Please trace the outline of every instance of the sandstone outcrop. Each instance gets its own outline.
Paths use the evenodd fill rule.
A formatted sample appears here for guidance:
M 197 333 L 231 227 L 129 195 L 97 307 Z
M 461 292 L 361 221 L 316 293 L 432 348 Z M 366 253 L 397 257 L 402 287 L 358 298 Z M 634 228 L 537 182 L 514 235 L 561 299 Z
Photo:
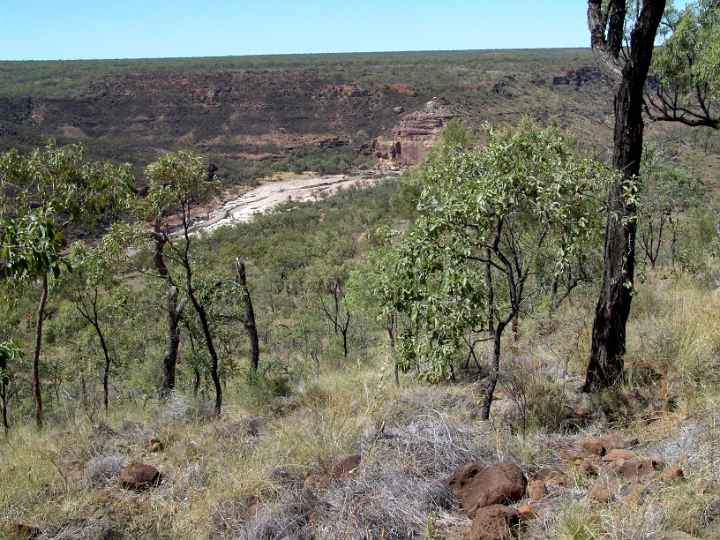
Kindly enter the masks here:
M 435 97 L 420 110 L 408 113 L 402 116 L 399 123 L 390 134 L 378 137 L 373 144 L 372 151 L 382 167 L 389 168 L 399 168 L 413 165 L 419 163 L 429 153 L 439 134 L 449 121 L 457 116 L 450 105 L 443 99 Z

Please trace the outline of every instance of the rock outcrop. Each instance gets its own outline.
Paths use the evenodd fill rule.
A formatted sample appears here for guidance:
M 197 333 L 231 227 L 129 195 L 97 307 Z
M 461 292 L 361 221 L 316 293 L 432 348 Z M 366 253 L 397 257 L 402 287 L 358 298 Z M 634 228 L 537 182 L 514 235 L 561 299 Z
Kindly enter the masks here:
M 381 166 L 387 168 L 400 168 L 416 164 L 426 157 L 436 140 L 439 134 L 449 121 L 457 116 L 450 105 L 443 99 L 435 97 L 420 110 L 408 113 L 402 116 L 398 125 L 389 135 L 380 136 L 374 141 L 372 149 Z
M 472 519 L 479 510 L 487 506 L 502 504 L 512 504 L 522 499 L 526 493 L 527 481 L 522 470 L 516 465 L 508 463 L 503 463 L 483 468 L 480 464 L 468 464 L 457 471 L 448 481 L 448 485 L 455 495 L 462 500 L 463 508 L 466 514 Z

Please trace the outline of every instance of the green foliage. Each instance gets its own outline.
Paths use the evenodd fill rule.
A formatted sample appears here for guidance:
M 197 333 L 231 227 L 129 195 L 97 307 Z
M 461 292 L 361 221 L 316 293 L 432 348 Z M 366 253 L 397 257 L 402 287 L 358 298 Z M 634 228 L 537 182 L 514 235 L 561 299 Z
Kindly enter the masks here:
M 208 165 L 206 159 L 196 152 L 183 150 L 163 155 L 160 159 L 150 164 L 145 171 L 150 183 L 147 196 L 138 202 L 142 206 L 147 208 L 149 216 L 153 219 L 159 219 L 172 210 L 180 210 L 185 214 L 193 206 L 206 201 L 216 192 L 220 185 L 218 180 L 211 180 L 208 176 Z
M 487 146 L 481 150 L 468 150 L 458 147 L 447 149 L 441 157 L 428 161 L 424 188 L 418 205 L 420 218 L 396 245 L 393 262 L 384 267 L 388 277 L 375 293 L 386 305 L 409 315 L 413 330 L 404 334 L 399 348 L 408 368 L 419 360 L 427 378 L 437 381 L 448 376 L 450 367 L 462 346 L 462 338 L 468 332 L 494 329 L 510 322 L 508 318 L 530 307 L 529 302 L 550 289 L 554 280 L 565 275 L 595 249 L 599 236 L 601 216 L 600 196 L 612 173 L 600 163 L 577 156 L 555 128 L 538 129 L 526 120 L 515 130 L 489 130 Z
M 671 17 L 672 33 L 661 47 L 656 48 L 653 59 L 655 72 L 659 75 L 661 83 L 673 91 L 677 91 L 682 95 L 696 92 L 698 88 L 706 92 L 711 99 L 720 99 L 720 9 L 714 0 L 700 0 L 689 3 L 681 12 L 677 12 Z
M 27 214 L 14 219 L 0 219 L 0 277 L 12 279 L 18 281 L 48 273 L 58 276 L 62 267 L 60 254 L 63 244 L 63 235 L 56 229 L 51 209 L 44 210 L 34 210 Z

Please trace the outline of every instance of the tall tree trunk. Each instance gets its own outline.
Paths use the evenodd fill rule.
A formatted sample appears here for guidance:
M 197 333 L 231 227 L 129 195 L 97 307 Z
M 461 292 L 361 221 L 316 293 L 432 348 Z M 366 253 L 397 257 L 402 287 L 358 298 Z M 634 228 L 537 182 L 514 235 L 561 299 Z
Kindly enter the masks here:
M 4 357 L 0 356 L 0 406 L 2 414 L 2 421 L 5 434 L 7 435 L 9 431 L 8 408 L 8 389 L 10 378 L 7 369 L 8 369 L 6 361 Z
M 185 272 L 187 294 L 200 321 L 208 352 L 211 360 L 210 371 L 215 390 L 215 412 L 216 416 L 220 416 L 222 412 L 222 387 L 219 375 L 219 359 L 211 331 L 206 309 L 198 299 L 195 293 L 193 282 L 193 275 L 190 256 L 190 249 L 191 241 L 189 233 L 189 224 L 188 220 L 189 210 L 189 206 L 185 206 L 183 212 L 183 225 L 185 242 L 185 246 L 182 255 L 182 262 Z
M 167 237 L 160 229 L 159 223 L 155 223 L 154 238 L 155 243 L 154 264 L 158 273 L 166 283 L 167 295 L 166 308 L 167 316 L 166 345 L 162 363 L 162 378 L 160 386 L 160 398 L 168 398 L 176 387 L 176 369 L 180 340 L 179 323 L 185 303 L 178 303 L 179 292 L 174 283 L 165 261 L 164 249 L 167 242 Z
M 213 339 L 210 328 L 206 310 L 196 297 L 192 284 L 191 272 L 186 266 L 187 278 L 188 295 L 200 320 L 206 344 L 211 360 L 210 371 L 215 390 L 215 414 L 220 417 L 222 410 L 222 388 L 219 376 L 219 359 L 215 348 Z
M 35 415 L 36 425 L 38 430 L 42 429 L 43 425 L 43 414 L 42 393 L 39 367 L 42 344 L 44 319 L 48 295 L 48 275 L 46 271 L 41 278 L 41 295 L 37 309 L 37 316 L 35 334 L 35 341 L 32 372 L 32 387 L 35 404 Z
M 177 287 L 170 285 L 167 291 L 167 324 L 166 347 L 163 359 L 161 389 L 160 393 L 163 398 L 169 397 L 176 387 L 176 369 L 180 340 L 180 335 L 179 322 L 182 311 L 182 304 L 178 304 L 178 297 L 179 295 Z
M 644 125 L 642 115 L 644 88 L 652 57 L 655 37 L 665 6 L 665 0 L 645 0 L 631 35 L 629 56 L 624 64 L 617 86 L 614 103 L 615 120 L 613 165 L 620 173 L 620 177 L 611 188 L 608 197 L 608 219 L 606 224 L 603 279 L 593 324 L 591 352 L 584 389 L 590 391 L 616 384 L 623 378 L 626 337 L 626 325 L 630 311 L 634 282 L 636 229 L 636 207 L 626 196 L 627 190 L 634 190 L 641 163 Z M 598 8 L 601 2 L 590 0 L 591 30 L 593 10 Z M 602 45 L 600 36 L 593 34 L 593 49 Z M 618 50 L 611 46 L 609 59 L 618 59 Z M 611 27 L 608 33 L 611 38 L 615 34 Z
M 236 261 L 237 279 L 242 291 L 242 295 L 245 308 L 245 315 L 243 323 L 247 333 L 251 346 L 251 366 L 253 373 L 258 371 L 260 359 L 260 353 L 259 340 L 253 304 L 247 282 L 246 270 L 244 261 L 237 257 Z

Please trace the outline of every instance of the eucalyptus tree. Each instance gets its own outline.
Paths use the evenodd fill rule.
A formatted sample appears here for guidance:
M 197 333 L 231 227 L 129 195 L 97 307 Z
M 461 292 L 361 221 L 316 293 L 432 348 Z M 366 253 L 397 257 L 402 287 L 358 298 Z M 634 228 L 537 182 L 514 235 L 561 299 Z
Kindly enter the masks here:
M 691 127 L 707 127 L 720 130 L 720 23 L 720 0 L 699 0 L 688 3 L 681 10 L 671 9 L 666 12 L 663 29 L 667 35 L 661 46 L 656 49 L 652 66 L 654 77 L 653 84 L 647 86 L 646 111 L 651 120 L 666 122 L 678 122 Z
M 492 363 L 482 407 L 482 418 L 488 418 L 499 373 L 503 332 L 516 317 L 549 292 L 554 276 L 566 274 L 574 267 L 579 255 L 591 249 L 598 238 L 603 207 L 598 195 L 614 174 L 600 163 L 576 155 L 571 146 L 554 127 L 540 130 L 526 120 L 516 129 L 489 131 L 487 146 L 481 150 L 449 149 L 445 156 L 428 164 L 425 187 L 419 201 L 417 222 L 398 240 L 393 258 L 385 263 L 386 280 L 376 283 L 376 294 L 387 306 L 408 315 L 410 328 L 399 337 L 398 348 L 405 369 L 419 365 L 423 376 L 436 382 L 449 377 L 452 363 L 465 347 L 464 338 L 468 332 L 483 333 L 493 345 Z
M 654 148 L 646 148 L 643 157 L 640 197 L 638 212 L 638 241 L 644 257 L 651 267 L 655 268 L 664 246 L 669 237 L 669 253 L 671 264 L 675 264 L 677 256 L 680 228 L 683 215 L 688 209 L 702 205 L 705 188 L 699 180 L 690 175 L 687 171 L 664 158 L 659 150 Z
M 37 306 L 32 372 L 36 425 L 42 428 L 43 416 L 40 364 L 44 324 L 49 293 L 49 278 L 58 277 L 67 266 L 61 253 L 65 245 L 65 234 L 72 228 L 95 228 L 122 207 L 126 197 L 134 182 L 130 166 L 89 160 L 84 147 L 80 145 L 58 146 L 51 141 L 47 146 L 23 154 L 14 149 L 0 155 L 0 217 L 3 221 L 0 230 L 2 278 L 40 282 L 40 295 Z
M 608 211 L 605 236 L 603 277 L 593 324 L 591 352 L 586 375 L 585 390 L 590 391 L 617 383 L 623 378 L 626 335 L 626 325 L 632 301 L 635 269 L 635 250 L 637 227 L 637 181 L 640 171 L 644 131 L 643 114 L 646 82 L 652 59 L 658 29 L 666 7 L 666 0 L 641 0 L 636 10 L 628 10 L 628 0 L 588 0 L 588 23 L 592 47 L 604 65 L 614 87 L 614 122 L 613 167 L 620 173 L 610 188 L 607 199 Z
M 80 241 L 73 243 L 70 249 L 69 261 L 74 271 L 65 276 L 63 289 L 83 321 L 93 329 L 103 355 L 102 385 L 103 389 L 103 403 L 106 414 L 109 409 L 109 382 L 112 365 L 114 361 L 108 337 L 127 303 L 127 295 L 119 283 L 121 263 L 126 254 L 113 235 L 108 235 L 94 245 Z
M 210 360 L 210 373 L 215 390 L 215 413 L 220 416 L 222 407 L 222 390 L 219 373 L 219 359 L 206 304 L 206 296 L 197 287 L 193 257 L 193 211 L 201 204 L 208 201 L 217 191 L 220 183 L 208 174 L 209 169 L 205 158 L 193 151 L 180 151 L 164 155 L 145 169 L 149 183 L 148 192 L 141 204 L 152 224 L 152 230 L 147 231 L 154 242 L 154 261 L 156 269 L 167 285 L 168 343 L 163 365 L 163 374 L 162 392 L 166 394 L 175 387 L 175 373 L 180 335 L 179 322 L 185 303 L 178 300 L 180 289 L 186 295 L 198 318 Z M 176 279 L 167 263 L 167 258 L 180 267 L 182 278 Z

